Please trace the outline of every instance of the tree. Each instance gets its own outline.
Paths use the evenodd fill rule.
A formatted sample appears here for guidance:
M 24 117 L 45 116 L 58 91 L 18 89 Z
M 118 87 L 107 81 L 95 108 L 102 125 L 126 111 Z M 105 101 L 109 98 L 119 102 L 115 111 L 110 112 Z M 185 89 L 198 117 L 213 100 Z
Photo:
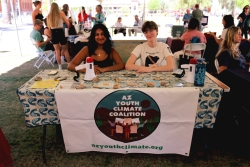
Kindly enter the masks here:
M 1 0 L 2 10 L 2 20 L 4 23 L 8 23 L 11 24 L 11 15 L 9 10 L 8 9 L 7 3 L 8 5 L 7 0 Z
M 160 10 L 161 9 L 160 0 L 150 0 L 148 4 L 148 9 L 151 10 L 155 11 L 156 10 Z
M 178 0 L 178 2 L 175 7 L 176 9 L 180 9 L 184 10 L 188 8 L 193 8 L 195 4 L 200 4 L 200 8 L 201 10 L 205 8 L 207 8 L 211 6 L 211 0 Z
M 161 0 L 160 3 L 161 8 L 162 12 L 165 12 L 168 8 L 168 7 L 167 3 L 163 0 Z

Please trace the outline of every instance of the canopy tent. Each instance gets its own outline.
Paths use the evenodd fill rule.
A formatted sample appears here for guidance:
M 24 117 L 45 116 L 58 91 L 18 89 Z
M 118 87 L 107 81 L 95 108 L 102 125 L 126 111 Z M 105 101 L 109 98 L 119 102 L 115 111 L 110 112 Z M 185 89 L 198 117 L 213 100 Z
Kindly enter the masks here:
M 60 6 L 58 7 L 62 7 L 64 3 L 65 4 L 68 4 L 70 8 L 73 7 L 79 7 L 83 6 L 86 7 L 90 7 L 95 6 L 101 3 L 103 1 L 101 0 L 69 0 L 71 1 L 65 0 L 60 0 L 56 3 Z

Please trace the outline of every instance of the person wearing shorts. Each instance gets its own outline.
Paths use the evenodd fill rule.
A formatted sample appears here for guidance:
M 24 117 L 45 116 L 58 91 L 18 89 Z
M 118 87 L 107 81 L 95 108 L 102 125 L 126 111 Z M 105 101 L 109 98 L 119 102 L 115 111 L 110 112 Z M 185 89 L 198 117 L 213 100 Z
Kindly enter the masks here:
M 47 17 L 47 23 L 52 32 L 52 42 L 55 49 L 56 55 L 56 59 L 58 64 L 59 70 L 63 69 L 61 65 L 64 58 L 64 57 L 61 57 L 61 51 L 63 56 L 64 54 L 68 64 L 70 61 L 70 56 L 68 50 L 67 39 L 65 36 L 65 34 L 63 28 L 63 22 L 67 24 L 69 27 L 69 22 L 64 12 L 59 10 L 58 4 L 53 2 L 51 5 L 50 11 Z M 59 45 L 59 44 L 61 45 L 61 50 Z

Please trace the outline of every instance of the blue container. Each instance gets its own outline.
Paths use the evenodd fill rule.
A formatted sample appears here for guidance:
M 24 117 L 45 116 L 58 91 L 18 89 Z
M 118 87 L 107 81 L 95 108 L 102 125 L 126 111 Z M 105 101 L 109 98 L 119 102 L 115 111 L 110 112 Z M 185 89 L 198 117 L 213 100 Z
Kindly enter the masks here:
M 196 64 L 195 70 L 194 85 L 197 86 L 204 86 L 205 76 L 206 68 L 206 64 Z

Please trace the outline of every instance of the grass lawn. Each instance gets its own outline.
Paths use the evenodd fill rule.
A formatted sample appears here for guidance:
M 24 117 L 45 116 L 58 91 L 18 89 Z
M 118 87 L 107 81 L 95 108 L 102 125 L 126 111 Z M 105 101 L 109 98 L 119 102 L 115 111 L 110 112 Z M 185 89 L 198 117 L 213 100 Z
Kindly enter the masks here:
M 204 154 L 203 130 L 195 130 L 191 149 L 189 158 L 181 155 L 165 154 L 161 155 L 145 154 L 127 154 L 107 153 L 97 152 L 75 153 L 66 153 L 63 141 L 57 140 L 55 126 L 47 126 L 46 148 L 47 164 L 43 164 L 41 148 L 42 144 L 42 127 L 29 128 L 25 126 L 24 112 L 22 107 L 16 94 L 16 90 L 41 70 L 53 67 L 44 63 L 39 70 L 33 66 L 36 59 L 33 60 L 26 62 L 20 66 L 15 68 L 8 72 L 0 75 L 0 125 L 12 149 L 12 157 L 14 162 L 13 166 L 20 167 L 38 166 L 41 167 L 45 166 L 62 167 L 105 166 L 109 167 L 118 166 L 154 167 L 178 166 L 177 167 L 186 166 L 250 166 L 250 162 L 248 158 L 237 155 L 230 144 L 228 146 L 222 147 L 213 140 L 214 138 L 208 138 L 209 147 L 207 151 L 207 155 Z M 127 45 L 116 44 L 115 47 L 125 61 L 131 52 L 137 44 L 134 43 L 130 44 L 125 43 Z M 214 132 L 209 130 L 204 132 L 209 136 L 215 134 Z M 56 64 L 54 68 L 58 68 Z

